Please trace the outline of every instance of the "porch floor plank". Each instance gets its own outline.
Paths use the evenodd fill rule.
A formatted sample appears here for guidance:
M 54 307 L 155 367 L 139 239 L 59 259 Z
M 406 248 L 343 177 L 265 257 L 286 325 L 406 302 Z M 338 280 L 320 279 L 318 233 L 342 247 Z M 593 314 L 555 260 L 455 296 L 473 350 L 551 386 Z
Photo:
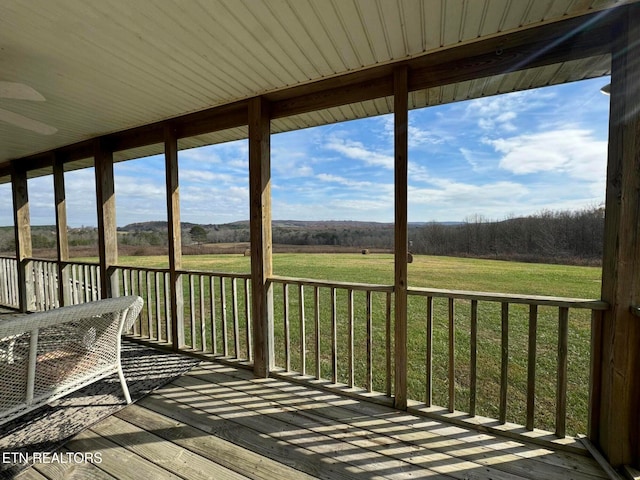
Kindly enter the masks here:
M 68 463 L 54 462 L 48 463 L 37 464 L 32 468 L 17 477 L 21 480 L 28 480 L 32 477 L 25 476 L 29 471 L 38 471 L 42 476 L 37 478 L 58 479 L 65 479 L 72 478 L 98 480 L 118 480 L 92 463 L 78 463 L 72 462 Z M 71 451 L 63 447 L 60 451 L 65 454 Z
M 222 480 L 247 480 L 246 476 L 239 474 L 203 457 L 182 448 L 172 442 L 164 442 L 162 438 L 150 433 L 115 416 L 111 416 L 93 427 L 91 431 L 101 436 L 109 439 L 130 451 L 156 464 L 169 471 L 193 480 L 204 480 L 212 477 Z
M 546 479 L 553 480 L 599 480 L 608 478 L 594 459 L 576 454 L 556 451 L 525 442 L 454 426 L 445 422 L 397 411 L 384 406 L 277 379 L 255 379 L 249 371 L 215 363 L 205 363 L 169 384 L 81 433 L 65 446 L 69 451 L 102 453 L 102 463 L 82 465 L 85 478 L 139 478 L 144 471 L 144 478 L 297 479 L 345 479 L 412 478 L 498 480 Z M 68 478 L 69 466 L 37 465 L 21 474 L 18 479 Z

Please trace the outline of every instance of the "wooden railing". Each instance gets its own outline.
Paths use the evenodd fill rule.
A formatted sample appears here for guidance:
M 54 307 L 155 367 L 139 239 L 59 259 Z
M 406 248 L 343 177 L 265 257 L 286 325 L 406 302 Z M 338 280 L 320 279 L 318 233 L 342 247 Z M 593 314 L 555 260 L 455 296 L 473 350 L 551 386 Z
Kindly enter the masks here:
M 180 346 L 180 349 L 222 357 L 232 360 L 252 361 L 249 275 L 207 272 L 179 271 L 178 276 L 182 289 L 178 293 L 178 323 L 184 331 L 185 344 Z M 172 339 L 170 276 L 168 269 L 127 267 L 117 267 L 116 272 L 121 295 L 137 294 L 143 298 L 145 306 L 131 332 L 132 336 L 164 343 L 170 343 Z
M 556 435 L 561 438 L 567 434 L 567 390 L 569 382 L 569 340 L 586 343 L 572 346 L 574 351 L 587 352 L 574 360 L 580 364 L 575 370 L 581 369 L 586 383 L 580 396 L 585 409 L 583 426 L 586 428 L 590 370 L 589 357 L 592 322 L 599 322 L 602 311 L 609 307 L 605 302 L 591 300 L 418 288 L 408 288 L 409 299 L 420 297 L 424 300 L 422 318 L 426 349 L 424 357 L 425 364 L 424 395 L 421 400 L 428 409 L 434 406 L 435 384 L 441 389 L 438 397 L 448 412 L 461 411 L 474 418 L 480 409 L 479 392 L 479 358 L 483 355 L 484 379 L 482 414 L 498 419 L 499 424 L 521 420 L 527 430 L 532 431 L 537 427 L 548 431 L 551 422 Z M 537 384 L 543 380 L 539 369 L 554 377 L 552 381 L 555 385 L 555 411 L 552 417 L 536 408 L 536 399 L 544 395 L 538 395 Z M 446 335 L 444 352 L 440 352 L 439 361 L 434 363 L 434 339 L 437 317 L 443 328 L 438 330 L 438 336 Z M 547 417 L 543 422 L 537 422 L 536 411 Z M 570 311 L 574 311 L 575 323 L 570 329 Z M 461 337 L 465 337 L 466 345 L 458 343 Z M 522 384 L 522 388 L 509 388 L 518 383 Z M 492 359 L 499 368 L 491 369 Z M 440 375 L 435 375 L 436 365 Z M 517 370 L 512 376 L 510 369 Z M 439 306 L 439 315 L 434 313 Z M 482 341 L 479 333 L 483 329 Z M 418 308 L 413 301 L 412 308 Z M 543 358 L 538 352 L 545 352 Z
M 15 258 L 7 257 L 0 257 L 0 305 L 12 308 L 19 308 L 18 281 L 18 270 L 17 261 Z
M 604 301 L 419 288 L 409 288 L 408 316 L 409 342 L 406 359 L 409 408 L 413 411 L 488 425 L 518 424 L 528 431 L 550 430 L 560 437 L 586 430 L 589 382 L 596 372 L 588 363 L 600 361 L 590 357 L 591 332 L 608 306 Z M 393 324 L 393 286 L 275 277 L 268 279 L 273 297 L 274 373 L 304 382 L 337 387 L 352 394 L 381 392 L 376 398 L 391 399 L 394 387 Z M 220 357 L 230 361 L 252 364 L 253 341 L 252 337 L 250 275 L 209 272 L 178 271 L 177 324 L 184 333 L 184 344 L 177 349 Z M 129 335 L 167 344 L 172 342 L 171 288 L 169 270 L 120 266 L 115 269 L 119 294 L 137 294 L 145 299 L 145 308 Z M 64 284 L 69 303 L 79 303 L 100 299 L 99 268 L 95 263 L 62 262 L 64 282 L 58 282 L 57 262 L 32 259 L 38 309 L 52 308 L 58 304 L 58 288 Z M 0 258 L 1 302 L 9 307 L 17 305 L 17 264 L 14 258 Z M 568 395 L 568 389 L 583 389 L 576 395 Z M 584 421 L 575 423 L 575 410 Z
M 208 272 L 178 271 L 183 287 L 183 312 L 185 336 L 185 342 L 192 350 L 236 360 L 252 361 L 251 315 L 250 310 L 251 299 L 250 294 L 250 275 Z
M 33 259 L 31 263 L 33 272 L 35 303 L 35 309 L 39 312 L 59 307 L 59 300 L 58 293 L 59 289 L 58 274 L 58 264 L 56 261 L 40 259 Z
M 269 281 L 273 284 L 274 311 L 275 364 L 286 372 L 294 372 L 304 377 L 310 375 L 314 378 L 327 380 L 334 384 L 340 384 L 370 392 L 375 391 L 383 392 L 390 397 L 392 389 L 392 349 L 391 310 L 392 286 L 334 282 L 282 277 L 272 277 Z
M 69 261 L 67 262 L 62 262 L 65 290 L 65 296 L 69 304 L 77 304 L 84 303 L 101 299 L 100 278 L 100 265 L 88 262 Z
M 117 267 L 115 274 L 121 295 L 138 295 L 144 299 L 143 309 L 129 332 L 134 336 L 161 342 L 171 342 L 170 297 L 168 275 L 168 270 L 164 269 L 129 267 Z

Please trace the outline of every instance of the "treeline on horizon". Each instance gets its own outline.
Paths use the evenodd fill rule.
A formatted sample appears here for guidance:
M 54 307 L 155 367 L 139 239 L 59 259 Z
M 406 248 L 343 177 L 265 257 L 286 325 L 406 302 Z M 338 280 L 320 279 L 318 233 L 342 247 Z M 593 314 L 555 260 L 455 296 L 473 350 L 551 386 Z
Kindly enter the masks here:
M 595 207 L 578 211 L 545 211 L 526 217 L 512 218 L 501 221 L 489 221 L 480 216 L 469 217 L 463 224 L 451 225 L 431 223 L 421 228 L 417 235 L 413 237 L 412 251 L 420 254 L 490 258 L 531 262 L 597 265 L 601 263 L 603 252 L 604 230 L 604 207 Z
M 601 263 L 604 231 L 604 207 L 594 207 L 577 211 L 545 211 L 526 217 L 508 218 L 497 222 L 475 214 L 459 223 L 443 223 L 435 222 L 409 225 L 410 251 L 415 254 L 472 257 L 533 262 L 596 265 Z M 355 251 L 370 249 L 394 251 L 394 226 L 387 223 L 339 221 L 274 221 L 272 225 L 273 244 L 301 246 L 353 247 Z M 182 224 L 182 246 L 249 242 L 249 224 L 245 221 L 216 225 Z M 139 247 L 140 255 L 151 254 L 144 247 L 167 247 L 167 222 L 143 222 L 119 228 L 118 244 Z M 97 246 L 97 230 L 92 227 L 69 229 L 68 236 L 71 248 Z M 32 241 L 35 249 L 56 249 L 55 228 L 50 226 L 32 227 Z M 0 227 L 0 251 L 13 253 L 15 244 L 13 227 Z

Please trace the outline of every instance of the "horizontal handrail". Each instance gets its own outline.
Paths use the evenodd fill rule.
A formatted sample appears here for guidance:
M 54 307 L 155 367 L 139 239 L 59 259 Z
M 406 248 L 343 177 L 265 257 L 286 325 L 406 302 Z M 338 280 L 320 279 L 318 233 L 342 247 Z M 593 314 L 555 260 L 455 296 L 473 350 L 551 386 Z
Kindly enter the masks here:
M 358 283 L 310 279 L 281 276 L 269 276 L 268 281 L 276 283 L 292 283 L 314 287 L 330 287 L 354 290 L 355 291 L 360 291 L 383 292 L 393 293 L 394 287 L 390 285 Z
M 176 270 L 176 273 L 180 275 L 201 275 L 218 277 L 223 278 L 251 279 L 251 273 L 232 273 L 226 272 L 208 271 L 190 270 L 186 270 L 182 269 L 180 270 Z
M 90 266 L 88 267 L 95 266 L 99 266 L 99 262 L 79 261 L 71 259 L 69 260 L 61 261 L 62 266 L 72 265 L 85 266 Z
M 549 296 L 495 293 L 491 292 L 482 292 L 415 287 L 408 287 L 408 295 L 418 295 L 426 297 L 452 298 L 456 299 L 477 300 L 505 303 L 571 308 L 595 310 L 607 310 L 609 306 L 607 302 L 595 299 L 570 298 Z

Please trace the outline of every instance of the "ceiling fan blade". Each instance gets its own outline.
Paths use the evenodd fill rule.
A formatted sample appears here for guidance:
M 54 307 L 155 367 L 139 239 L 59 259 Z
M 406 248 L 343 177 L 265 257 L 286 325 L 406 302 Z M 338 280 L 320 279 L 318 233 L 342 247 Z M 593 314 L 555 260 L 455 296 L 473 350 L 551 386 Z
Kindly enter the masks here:
M 50 135 L 54 134 L 58 131 L 56 128 L 46 124 L 9 111 L 8 110 L 0 109 L 0 121 L 1 121 L 32 131 L 44 135 Z
M 45 98 L 41 94 L 31 87 L 22 83 L 0 81 L 0 98 L 36 101 L 45 101 Z

